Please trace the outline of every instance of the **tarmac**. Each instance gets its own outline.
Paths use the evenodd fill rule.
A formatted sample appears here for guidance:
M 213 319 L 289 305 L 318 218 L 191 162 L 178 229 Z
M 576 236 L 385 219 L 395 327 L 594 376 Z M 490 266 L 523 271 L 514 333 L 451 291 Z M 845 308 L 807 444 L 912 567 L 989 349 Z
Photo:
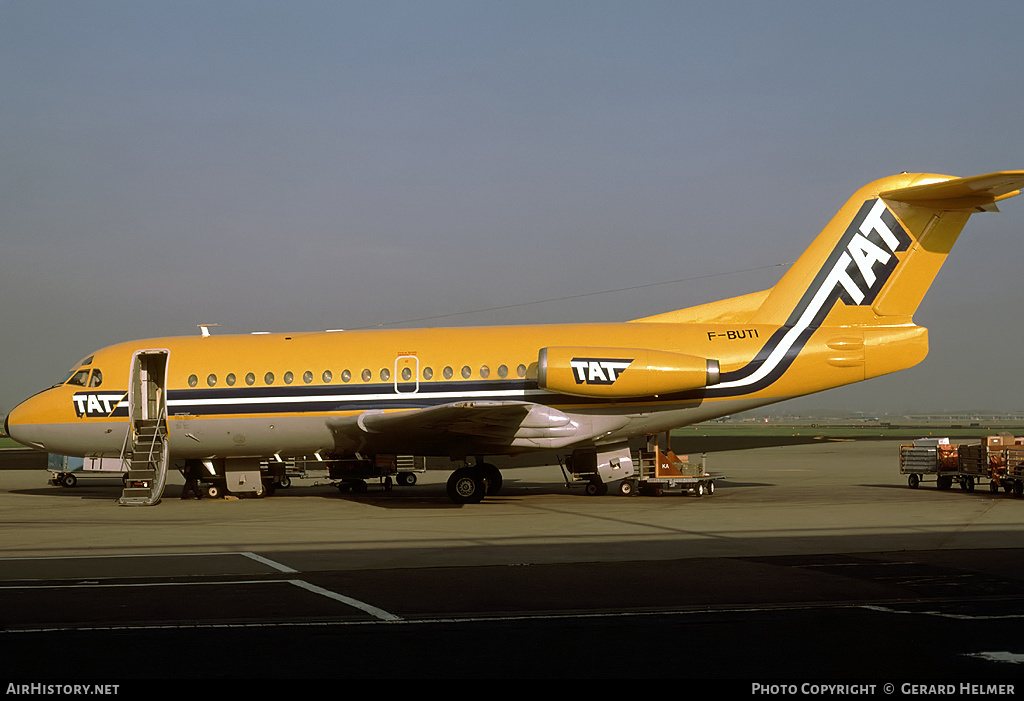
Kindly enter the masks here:
M 162 502 L 152 507 L 118 507 L 119 480 L 83 478 L 75 488 L 51 487 L 43 470 L 0 470 L 0 585 L 5 591 L 0 642 L 7 676 L 135 679 L 165 676 L 168 668 L 126 671 L 114 655 L 82 667 L 53 667 L 44 652 L 56 642 L 102 639 L 111 650 L 141 645 L 168 654 L 201 631 L 218 670 L 194 668 L 187 674 L 205 678 L 377 677 L 400 678 L 686 678 L 695 680 L 830 679 L 864 681 L 1012 679 L 1020 674 L 1024 648 L 1017 631 L 1024 604 L 1024 500 L 988 489 L 939 491 L 933 481 L 911 490 L 899 469 L 897 441 L 822 442 L 707 454 L 707 471 L 720 476 L 712 497 L 670 492 L 660 497 L 586 496 L 581 485 L 567 486 L 557 466 L 506 471 L 502 493 L 475 505 L 453 505 L 445 495 L 446 472 L 425 472 L 415 486 L 342 495 L 324 476 L 299 480 L 269 498 L 179 500 L 181 478 L 171 478 Z M 302 646 L 330 631 L 316 643 L 336 663 L 321 669 L 266 665 L 265 656 L 239 652 L 290 641 Z M 680 664 L 675 657 L 694 640 L 701 645 L 701 665 Z M 668 662 L 648 657 L 657 645 L 667 646 Z M 382 650 L 403 664 L 377 665 Z

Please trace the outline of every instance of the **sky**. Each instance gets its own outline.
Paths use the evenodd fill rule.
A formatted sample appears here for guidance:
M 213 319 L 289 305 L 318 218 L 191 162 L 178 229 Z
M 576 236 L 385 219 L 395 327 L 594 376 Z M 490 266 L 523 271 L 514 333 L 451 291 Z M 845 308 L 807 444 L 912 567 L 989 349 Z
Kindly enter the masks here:
M 436 1 L 178 0 L 0 0 L 0 414 L 51 383 L 92 350 L 129 339 L 198 333 L 197 323 L 217 323 L 216 334 L 400 326 L 621 321 L 769 288 L 859 186 L 902 170 L 963 176 L 1024 168 L 1024 78 L 1016 63 L 1024 17 L 1022 2 L 876 2 Z M 974 215 L 914 319 L 930 329 L 931 355 L 915 369 L 791 402 L 788 411 L 1014 411 L 1024 409 L 1024 376 L 1020 363 L 1024 203 L 1023 197 L 1000 204 L 1001 213 Z M 668 283 L 619 293 L 588 294 L 663 282 Z

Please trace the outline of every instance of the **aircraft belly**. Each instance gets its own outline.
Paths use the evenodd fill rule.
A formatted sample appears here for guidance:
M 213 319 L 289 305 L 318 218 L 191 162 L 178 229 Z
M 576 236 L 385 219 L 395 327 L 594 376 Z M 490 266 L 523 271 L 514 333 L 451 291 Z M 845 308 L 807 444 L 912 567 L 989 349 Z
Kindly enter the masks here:
M 78 457 L 120 455 L 128 424 L 123 421 L 91 421 L 87 423 L 68 423 L 36 424 L 18 427 L 17 440 L 50 453 Z
M 237 457 L 267 457 L 277 454 L 292 456 L 309 455 L 322 450 L 330 450 L 333 445 L 331 434 L 325 425 L 323 417 L 290 417 L 280 416 L 213 418 L 189 417 L 171 417 L 169 445 L 172 458 Z

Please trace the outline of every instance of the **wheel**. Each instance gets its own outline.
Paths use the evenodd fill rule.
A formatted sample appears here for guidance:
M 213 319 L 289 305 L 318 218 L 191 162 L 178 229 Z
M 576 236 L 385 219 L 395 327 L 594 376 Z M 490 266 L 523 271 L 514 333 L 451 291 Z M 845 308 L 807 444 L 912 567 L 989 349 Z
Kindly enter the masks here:
M 415 474 L 406 472 L 407 473 L 398 473 L 397 480 L 400 485 L 409 486 L 415 485 L 417 481 L 417 478 Z
M 973 476 L 969 476 L 966 478 L 967 488 L 967 492 L 973 492 L 975 489 L 975 481 Z
M 705 493 L 705 486 L 703 482 L 698 482 L 695 488 L 695 492 L 697 497 L 702 497 Z
M 659 497 L 663 495 L 663 488 L 661 485 L 657 484 L 646 483 L 641 489 L 641 493 L 648 496 L 652 496 Z
M 461 468 L 454 471 L 448 480 L 446 488 L 449 498 L 457 504 L 464 504 L 479 503 L 485 496 L 487 489 L 487 483 L 481 472 L 473 468 Z
M 77 479 L 74 475 L 70 473 L 66 473 L 62 482 L 62 486 L 70 488 L 75 487 L 77 483 Z
M 601 496 L 607 494 L 608 488 L 607 484 L 601 482 L 597 479 L 589 481 L 585 488 L 585 493 L 590 496 Z
M 1018 480 L 1014 482 L 1013 491 L 1015 496 L 1020 497 L 1024 494 L 1024 482 Z
M 994 493 L 998 493 L 999 489 L 999 484 L 994 481 L 990 481 L 989 485 L 990 491 L 990 492 Z
M 636 487 L 632 480 L 626 479 L 619 482 L 618 489 L 619 493 L 623 496 L 634 496 L 636 493 Z
M 908 484 L 909 488 L 913 489 L 917 489 L 921 480 L 917 474 L 910 474 L 908 478 Z
M 291 485 L 289 476 L 282 476 L 278 481 L 278 486 L 282 488 L 287 488 Z
M 219 486 L 214 484 L 206 485 L 206 493 L 209 498 L 217 498 L 221 496 L 221 491 Z
M 939 476 L 937 479 L 937 488 L 940 490 L 947 490 L 951 487 L 952 483 L 952 478 L 948 476 Z
M 708 481 L 707 486 L 707 490 L 709 495 L 713 495 L 714 494 L 715 486 L 713 481 Z

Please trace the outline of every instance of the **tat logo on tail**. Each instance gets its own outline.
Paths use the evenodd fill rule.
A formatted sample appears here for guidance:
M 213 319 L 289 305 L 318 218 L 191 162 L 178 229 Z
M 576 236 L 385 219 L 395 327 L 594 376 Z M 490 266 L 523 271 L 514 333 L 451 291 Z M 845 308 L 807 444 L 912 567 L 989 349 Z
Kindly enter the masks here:
M 897 260 L 894 254 L 907 249 L 911 242 L 910 237 L 886 206 L 882 199 L 865 202 L 823 268 L 829 271 L 826 279 L 842 287 L 840 296 L 846 304 L 859 305 L 870 305 L 896 267 Z

